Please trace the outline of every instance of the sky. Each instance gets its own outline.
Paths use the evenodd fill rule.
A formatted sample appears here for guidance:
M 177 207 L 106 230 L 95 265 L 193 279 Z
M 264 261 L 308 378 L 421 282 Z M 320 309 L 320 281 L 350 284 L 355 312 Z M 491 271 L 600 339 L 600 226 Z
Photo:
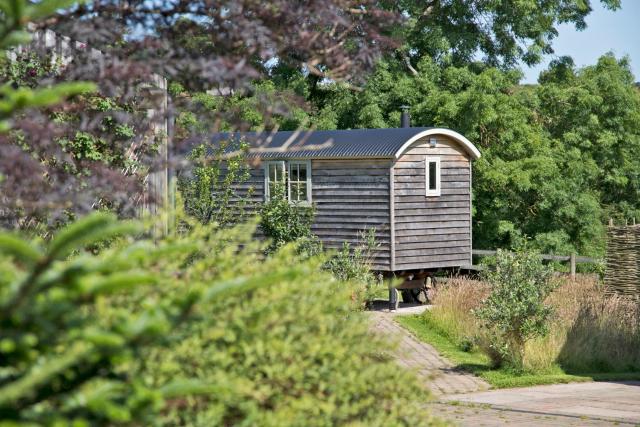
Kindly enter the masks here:
M 640 0 L 622 0 L 622 7 L 616 11 L 610 11 L 604 8 L 598 0 L 592 0 L 593 12 L 586 17 L 587 29 L 578 32 L 572 24 L 563 24 L 558 27 L 559 36 L 554 39 L 553 44 L 554 54 L 546 57 L 542 63 L 534 67 L 523 66 L 524 78 L 524 83 L 536 83 L 540 71 L 547 68 L 550 61 L 557 57 L 566 55 L 572 57 L 577 66 L 594 65 L 600 56 L 611 51 L 618 57 L 629 55 L 631 59 L 631 66 L 637 81 L 640 81 Z

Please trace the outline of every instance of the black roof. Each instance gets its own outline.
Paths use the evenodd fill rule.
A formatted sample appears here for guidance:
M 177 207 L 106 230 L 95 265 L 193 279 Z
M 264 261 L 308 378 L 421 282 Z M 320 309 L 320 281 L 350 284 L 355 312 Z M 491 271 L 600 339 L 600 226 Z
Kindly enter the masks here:
M 409 140 L 429 130 L 434 130 L 434 134 L 441 132 L 457 135 L 459 140 L 464 140 L 463 145 L 473 156 L 473 151 L 478 152 L 463 136 L 447 129 L 428 127 L 410 127 L 402 128 L 359 129 L 345 130 L 315 130 L 285 131 L 271 132 L 267 131 L 259 133 L 253 132 L 218 133 L 211 136 L 210 154 L 225 141 L 230 142 L 227 151 L 231 152 L 237 150 L 241 141 L 248 143 L 250 148 L 249 156 L 265 159 L 307 158 L 311 159 L 352 158 L 392 158 L 397 155 Z

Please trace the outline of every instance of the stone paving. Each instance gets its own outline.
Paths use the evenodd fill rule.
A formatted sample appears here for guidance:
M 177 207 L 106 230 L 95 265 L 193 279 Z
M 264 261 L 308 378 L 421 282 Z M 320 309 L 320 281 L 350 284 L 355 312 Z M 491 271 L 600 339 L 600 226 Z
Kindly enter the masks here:
M 605 383 L 601 382 L 563 384 L 512 389 L 490 390 L 487 383 L 471 374 L 455 369 L 451 363 L 440 356 L 433 347 L 420 341 L 392 319 L 398 314 L 379 309 L 371 313 L 373 330 L 399 344 L 394 355 L 399 364 L 415 372 L 433 393 L 435 401 L 425 402 L 425 406 L 437 417 L 461 426 L 503 426 L 507 425 L 528 426 L 589 426 L 640 425 L 640 382 Z
M 628 381 L 630 382 L 594 382 L 550 385 L 511 389 L 503 389 L 477 393 L 442 396 L 441 401 L 452 401 L 458 403 L 487 406 L 498 409 L 506 409 L 523 413 L 542 415 L 556 415 L 576 418 L 583 420 L 603 421 L 632 424 L 640 424 L 640 382 Z
M 462 427 L 484 427 L 507 426 L 530 427 L 588 427 L 627 426 L 636 424 L 622 421 L 599 419 L 582 416 L 568 416 L 556 414 L 540 413 L 497 408 L 489 405 L 477 405 L 461 404 L 455 405 L 439 402 L 435 402 L 427 405 L 432 414 L 453 424 Z

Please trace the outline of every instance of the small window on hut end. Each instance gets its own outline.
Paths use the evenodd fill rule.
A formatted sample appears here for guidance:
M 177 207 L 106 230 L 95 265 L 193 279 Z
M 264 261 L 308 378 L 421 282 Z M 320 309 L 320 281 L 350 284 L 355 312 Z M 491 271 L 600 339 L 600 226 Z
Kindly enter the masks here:
M 441 196 L 441 184 L 440 161 L 440 157 L 431 157 L 427 156 L 425 162 L 426 196 L 428 197 Z

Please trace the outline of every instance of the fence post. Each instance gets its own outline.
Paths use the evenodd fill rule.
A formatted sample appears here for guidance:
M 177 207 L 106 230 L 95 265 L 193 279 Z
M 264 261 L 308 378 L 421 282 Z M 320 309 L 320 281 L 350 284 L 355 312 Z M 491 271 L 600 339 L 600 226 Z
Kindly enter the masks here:
M 576 278 L 576 255 L 575 253 L 571 253 L 570 258 L 570 277 L 573 282 Z

